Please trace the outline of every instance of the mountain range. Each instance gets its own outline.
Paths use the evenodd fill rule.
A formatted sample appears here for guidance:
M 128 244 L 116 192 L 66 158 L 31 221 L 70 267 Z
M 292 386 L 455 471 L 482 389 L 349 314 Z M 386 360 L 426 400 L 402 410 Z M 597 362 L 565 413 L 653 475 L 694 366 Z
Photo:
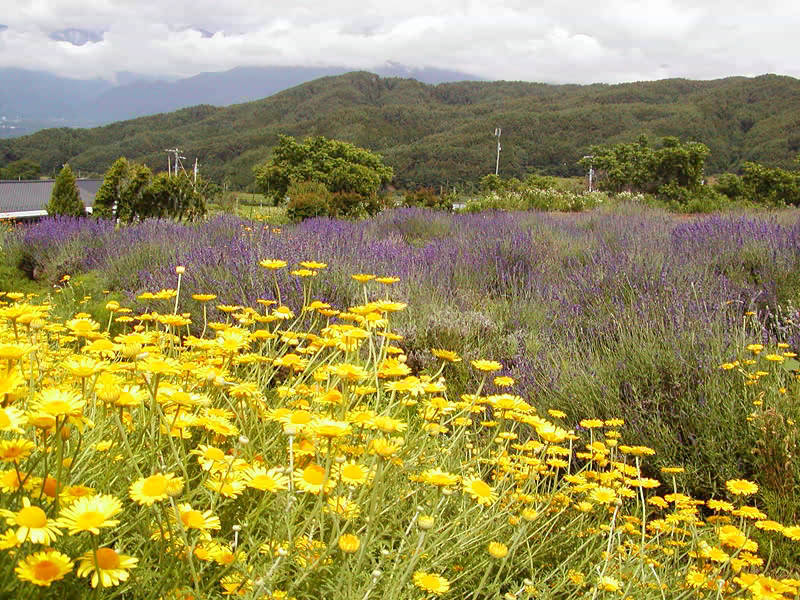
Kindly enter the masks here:
M 147 115 L 169 112 L 182 108 L 201 104 L 224 106 L 261 99 L 302 83 L 322 77 L 342 74 L 354 70 L 346 67 L 242 67 L 222 72 L 211 72 L 176 80 L 167 80 L 128 73 L 118 73 L 115 82 L 102 79 L 84 80 L 65 78 L 43 72 L 10 68 L 0 69 L 0 137 L 17 137 L 48 127 L 89 127 Z M 387 63 L 375 70 L 381 76 L 413 78 L 425 83 L 437 83 L 480 79 L 469 74 L 433 68 L 412 68 L 396 63 Z M 69 29 L 52 33 L 51 37 L 78 45 L 94 39 L 90 31 Z
M 101 174 L 121 155 L 161 170 L 167 168 L 165 149 L 179 146 L 191 164 L 197 157 L 203 175 L 241 189 L 253 184 L 252 167 L 268 159 L 280 133 L 299 137 L 319 135 L 345 140 L 381 153 L 395 171 L 397 185 L 411 186 L 475 181 L 495 168 L 496 151 L 495 128 L 502 128 L 500 174 L 522 176 L 531 172 L 558 175 L 579 175 L 584 172 L 576 163 L 594 145 L 634 140 L 643 133 L 653 142 L 665 135 L 703 142 L 712 150 L 707 165 L 707 174 L 737 170 L 745 160 L 794 169 L 800 148 L 800 80 L 785 76 L 734 77 L 709 81 L 677 79 L 622 84 L 554 85 L 539 83 L 474 81 L 429 85 L 409 78 L 385 78 L 364 71 L 315 79 L 260 100 L 223 107 L 202 105 L 89 129 L 56 128 L 13 139 L 0 140 L 0 166 L 22 158 L 38 162 L 45 173 L 54 174 L 65 161 L 80 172 Z

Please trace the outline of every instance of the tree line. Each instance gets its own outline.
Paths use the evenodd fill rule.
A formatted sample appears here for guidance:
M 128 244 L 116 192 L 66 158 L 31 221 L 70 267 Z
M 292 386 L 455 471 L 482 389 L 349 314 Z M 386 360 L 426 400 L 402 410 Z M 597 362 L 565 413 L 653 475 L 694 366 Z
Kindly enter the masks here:
M 475 183 L 483 175 L 494 170 L 494 127 L 502 126 L 504 143 L 500 163 L 501 176 L 522 178 L 535 169 L 545 175 L 578 176 L 584 172 L 575 160 L 589 153 L 592 143 L 633 143 L 642 132 L 652 140 L 667 136 L 701 141 L 712 151 L 705 163 L 706 173 L 741 172 L 745 161 L 791 170 L 793 157 L 800 151 L 800 80 L 775 76 L 696 82 L 673 80 L 612 85 L 566 86 L 513 82 L 465 82 L 429 87 L 410 80 L 380 78 L 358 73 L 311 82 L 259 101 L 223 108 L 197 107 L 86 130 L 52 129 L 16 139 L 0 140 L 0 167 L 25 158 L 40 164 L 44 174 L 52 174 L 66 162 L 83 172 L 102 173 L 121 155 L 156 170 L 165 160 L 162 149 L 177 145 L 202 158 L 205 175 L 217 181 L 228 180 L 235 189 L 253 188 L 252 167 L 268 160 L 282 133 L 300 140 L 309 135 L 341 140 L 380 154 L 394 171 L 394 184 L 406 188 Z
M 217 186 L 200 178 L 196 181 L 183 171 L 176 174 L 163 172 L 154 174 L 147 166 L 133 162 L 121 157 L 115 161 L 106 173 L 102 183 L 95 196 L 92 214 L 98 218 L 109 218 L 126 223 L 148 218 L 168 218 L 180 220 L 190 220 L 205 215 L 208 198 L 217 194 Z M 56 178 L 47 211 L 49 215 L 84 216 L 86 212 L 73 171 L 67 163 L 61 170 Z

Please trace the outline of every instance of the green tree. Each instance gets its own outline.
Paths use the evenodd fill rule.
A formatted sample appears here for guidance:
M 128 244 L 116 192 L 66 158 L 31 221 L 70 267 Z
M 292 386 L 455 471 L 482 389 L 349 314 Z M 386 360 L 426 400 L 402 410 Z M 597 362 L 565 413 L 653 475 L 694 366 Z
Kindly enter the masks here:
M 160 173 L 154 176 L 152 172 L 147 166 L 130 162 L 123 157 L 116 160 L 106 173 L 102 184 L 95 198 L 94 214 L 99 217 L 110 218 L 117 218 L 124 222 L 130 222 L 146 218 L 174 218 L 180 220 L 198 218 L 206 213 L 206 198 L 219 193 L 219 188 L 210 182 L 200 179 L 196 183 L 185 173 L 174 175 L 167 173 Z
M 650 148 L 646 136 L 640 136 L 636 142 L 594 146 L 590 150 L 591 157 L 582 158 L 578 163 L 585 168 L 593 167 L 597 171 L 599 187 L 613 192 L 630 191 L 655 193 L 674 199 L 684 199 L 700 191 L 703 182 L 704 166 L 710 152 L 706 145 L 696 142 L 682 142 L 676 137 L 664 137 L 659 148 Z
M 745 162 L 742 168 L 742 178 L 747 194 L 756 202 L 771 204 L 787 204 L 796 206 L 800 205 L 800 174 L 778 168 L 772 168 L 752 162 Z
M 80 198 L 80 193 L 78 189 L 75 176 L 68 164 L 65 164 L 56 178 L 50 200 L 46 208 L 48 215 L 85 216 L 85 208 L 83 203 Z
M 0 179 L 17 180 L 33 180 L 38 179 L 41 173 L 41 168 L 39 163 L 25 159 L 10 162 L 5 168 L 0 169 Z
M 314 181 L 323 184 L 330 193 L 342 192 L 359 194 L 364 197 L 373 195 L 393 178 L 393 168 L 384 165 L 381 156 L 349 143 L 320 136 L 305 139 L 301 144 L 289 136 L 280 135 L 278 145 L 273 149 L 271 161 L 254 168 L 255 181 L 259 191 L 272 198 L 277 205 L 283 201 L 292 182 Z
M 153 177 L 152 171 L 147 166 L 136 163 L 130 163 L 125 184 L 120 193 L 119 207 L 117 213 L 118 218 L 124 222 L 131 222 L 137 219 L 145 218 L 148 214 L 150 202 L 149 188 Z
M 120 156 L 112 165 L 106 173 L 103 181 L 95 197 L 93 209 L 93 215 L 99 218 L 118 218 L 122 204 L 122 196 L 128 181 L 130 166 L 126 158 Z
M 184 219 L 191 219 L 204 215 L 206 210 L 204 198 L 196 188 L 191 178 L 185 173 L 173 175 L 163 172 L 154 177 L 145 195 L 145 204 L 141 208 L 139 214 L 140 218 L 148 217 Z

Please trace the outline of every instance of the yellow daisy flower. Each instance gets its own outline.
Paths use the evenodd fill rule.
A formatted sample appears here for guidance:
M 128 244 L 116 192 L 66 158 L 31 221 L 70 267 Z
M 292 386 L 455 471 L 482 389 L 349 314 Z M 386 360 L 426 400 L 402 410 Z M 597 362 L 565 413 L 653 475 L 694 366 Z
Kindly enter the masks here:
M 119 520 L 111 518 L 123 511 L 121 501 L 116 497 L 108 495 L 95 495 L 95 496 L 79 498 L 61 511 L 59 520 L 60 526 L 67 528 L 68 532 L 72 535 L 87 531 L 99 536 L 100 528 L 117 526 Z
M 168 497 L 177 495 L 182 491 L 184 484 L 183 478 L 170 473 L 166 474 L 157 473 L 148 477 L 139 479 L 132 484 L 129 489 L 129 495 L 131 499 L 141 505 L 151 506 L 153 503 L 167 499 Z
M 52 549 L 48 549 L 28 556 L 19 563 L 15 570 L 19 579 L 40 586 L 49 587 L 52 582 L 60 580 L 73 569 L 74 563 L 67 555 Z
M 95 555 L 91 550 L 81 556 L 77 571 L 78 577 L 86 577 L 91 576 L 91 584 L 94 589 L 99 585 L 103 587 L 109 587 L 116 586 L 128 579 L 130 570 L 136 566 L 139 558 L 117 553 L 113 548 L 99 548 Z
M 0 508 L 0 515 L 6 518 L 7 525 L 17 526 L 16 537 L 19 542 L 23 543 L 27 541 L 38 544 L 50 545 L 61 533 L 56 522 L 47 518 L 46 513 L 40 507 L 32 505 L 28 497 L 22 498 L 23 506 L 19 511 L 15 512 Z

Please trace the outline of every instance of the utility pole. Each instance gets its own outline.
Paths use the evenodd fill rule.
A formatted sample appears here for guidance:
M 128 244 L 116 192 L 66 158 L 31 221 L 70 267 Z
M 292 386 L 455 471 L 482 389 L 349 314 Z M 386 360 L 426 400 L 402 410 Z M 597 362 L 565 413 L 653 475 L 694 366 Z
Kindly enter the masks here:
M 587 155 L 582 158 L 590 160 L 589 167 L 588 178 L 589 176 L 588 183 L 588 191 L 591 192 L 593 191 L 592 187 L 593 181 L 593 163 L 590 161 L 595 157 L 592 155 Z
M 186 157 L 181 155 L 181 151 L 177 148 L 167 149 L 164 151 L 168 153 L 168 174 L 173 175 L 172 170 L 170 164 L 170 160 L 169 156 L 174 154 L 174 159 L 173 163 L 174 169 L 174 175 L 177 176 L 179 167 L 183 170 L 183 165 L 179 162 L 183 159 L 186 159 Z
M 500 139 L 501 133 L 501 128 L 497 127 L 495 130 L 494 135 L 497 139 L 497 145 L 496 166 L 495 175 L 499 175 L 499 161 L 501 149 Z

